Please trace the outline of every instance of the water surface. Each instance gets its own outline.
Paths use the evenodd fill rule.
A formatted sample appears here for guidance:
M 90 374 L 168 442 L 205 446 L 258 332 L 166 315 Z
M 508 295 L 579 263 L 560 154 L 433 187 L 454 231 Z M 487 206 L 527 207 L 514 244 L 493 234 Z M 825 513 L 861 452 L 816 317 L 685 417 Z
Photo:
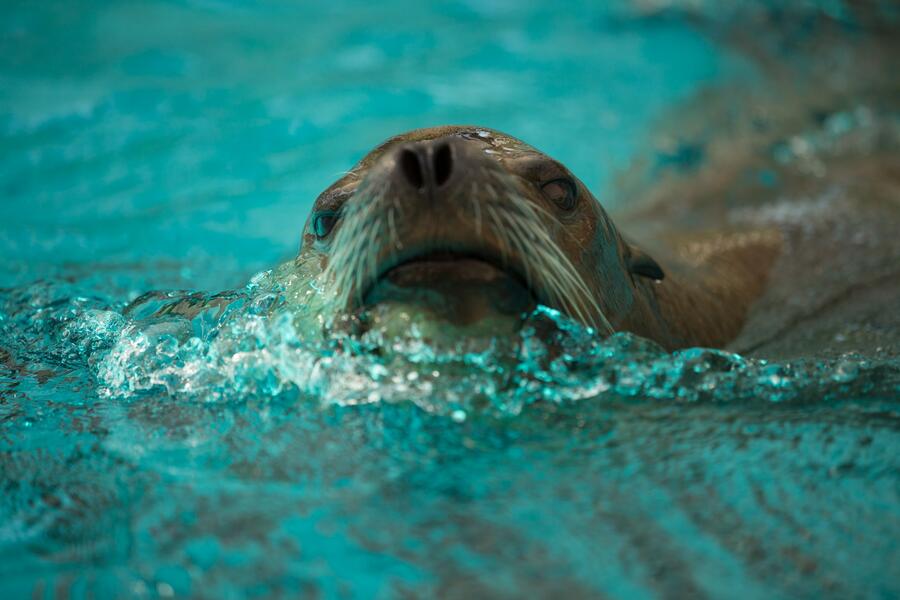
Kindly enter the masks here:
M 0 9 L 0 287 L 0 588 L 8 595 L 99 597 L 267 597 L 285 595 L 364 597 L 893 597 L 900 594 L 900 367 L 894 350 L 775 361 L 704 348 L 668 353 L 625 332 L 604 340 L 545 307 L 528 316 L 520 335 L 490 346 L 439 352 L 414 335 L 389 342 L 311 336 L 296 320 L 317 290 L 291 278 L 290 262 L 314 196 L 380 140 L 405 129 L 442 123 L 477 123 L 510 132 L 566 163 L 606 203 L 629 202 L 615 178 L 625 170 L 690 173 L 703 158 L 703 147 L 654 137 L 660 119 L 706 91 L 735 84 L 769 86 L 768 73 L 722 37 L 737 26 L 784 25 L 784 61 L 801 60 L 793 45 L 822 18 L 846 24 L 848 44 L 869 34 L 839 3 L 797 3 L 788 10 L 741 2 L 710 8 L 695 2 L 549 3 L 493 2 L 256 4 L 157 0 L 140 2 L 11 4 Z M 839 106 L 800 128 L 812 142 L 847 113 Z M 816 158 L 789 141 L 772 149 L 775 159 Z M 188 317 L 164 308 L 178 301 L 205 308 Z

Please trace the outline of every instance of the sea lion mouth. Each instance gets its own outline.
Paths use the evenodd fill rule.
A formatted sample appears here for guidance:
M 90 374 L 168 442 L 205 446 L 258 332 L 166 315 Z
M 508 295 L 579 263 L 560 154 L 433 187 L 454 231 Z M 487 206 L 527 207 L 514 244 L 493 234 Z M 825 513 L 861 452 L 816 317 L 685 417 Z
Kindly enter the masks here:
M 378 279 L 389 278 L 399 283 L 412 283 L 438 277 L 448 277 L 455 280 L 478 281 L 489 281 L 499 275 L 507 276 L 517 280 L 524 288 L 530 288 L 524 277 L 511 265 L 510 261 L 487 253 L 469 251 L 431 250 L 399 261 L 383 270 Z
M 451 320 L 475 320 L 475 313 L 496 312 L 507 314 L 520 313 L 531 309 L 540 302 L 540 295 L 511 258 L 476 249 L 427 248 L 395 256 L 385 262 L 362 290 L 360 309 L 391 301 L 410 302 L 438 307 L 454 315 Z M 464 304 L 471 307 L 463 318 L 459 307 Z M 480 305 L 480 311 L 473 308 Z

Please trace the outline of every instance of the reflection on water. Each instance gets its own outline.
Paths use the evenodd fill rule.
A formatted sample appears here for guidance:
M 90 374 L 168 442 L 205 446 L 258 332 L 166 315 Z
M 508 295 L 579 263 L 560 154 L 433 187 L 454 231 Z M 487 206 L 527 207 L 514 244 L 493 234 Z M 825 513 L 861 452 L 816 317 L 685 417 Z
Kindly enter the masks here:
M 621 2 L 607 7 L 466 3 L 238 7 L 226 2 L 107 3 L 3 7 L 0 109 L 0 250 L 0 589 L 7 595 L 263 597 L 287 594 L 328 596 L 890 597 L 900 592 L 895 566 L 900 562 L 900 362 L 891 318 L 892 223 L 849 222 L 854 197 L 878 205 L 894 191 L 886 166 L 897 151 L 897 109 L 877 60 L 841 62 L 889 39 L 868 3 L 784 3 Z M 322 320 L 320 288 L 288 261 L 314 194 L 381 138 L 414 126 L 470 120 L 506 129 L 562 160 L 596 189 L 692 209 L 665 215 L 673 228 L 727 206 L 738 222 L 773 222 L 811 237 L 813 216 L 866 252 L 869 261 L 857 269 L 878 285 L 840 301 L 884 313 L 857 328 L 850 353 L 832 334 L 860 315 L 846 308 L 804 316 L 805 338 L 778 320 L 796 308 L 782 295 L 755 315 L 765 326 L 741 339 L 754 356 L 699 348 L 670 353 L 625 332 L 602 339 L 551 310 L 538 307 L 515 336 L 448 347 L 414 328 L 398 339 L 374 327 L 360 339 Z M 815 294 L 857 284 L 837 255 L 824 275 L 798 246 L 781 270 Z M 816 100 L 783 75 L 815 55 Z M 848 188 L 839 177 L 848 171 L 870 187 Z M 718 72 L 717 87 L 695 87 Z M 692 104 L 675 102 L 694 90 Z

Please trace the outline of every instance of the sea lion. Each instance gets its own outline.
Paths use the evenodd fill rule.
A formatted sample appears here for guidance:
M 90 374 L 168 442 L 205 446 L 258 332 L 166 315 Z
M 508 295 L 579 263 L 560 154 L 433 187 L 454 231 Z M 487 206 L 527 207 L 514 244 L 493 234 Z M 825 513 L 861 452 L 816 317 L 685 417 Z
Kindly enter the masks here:
M 483 127 L 446 126 L 409 131 L 378 146 L 317 198 L 305 226 L 298 262 L 322 270 L 333 294 L 335 311 L 346 316 L 393 303 L 425 305 L 444 322 L 467 325 L 501 317 L 512 323 L 526 309 L 539 303 L 556 309 L 605 335 L 625 330 L 653 340 L 669 349 L 697 345 L 722 347 L 739 334 L 752 302 L 760 295 L 781 243 L 777 233 L 761 228 L 672 240 L 674 248 L 654 257 L 618 227 L 585 185 L 564 165 L 509 135 Z

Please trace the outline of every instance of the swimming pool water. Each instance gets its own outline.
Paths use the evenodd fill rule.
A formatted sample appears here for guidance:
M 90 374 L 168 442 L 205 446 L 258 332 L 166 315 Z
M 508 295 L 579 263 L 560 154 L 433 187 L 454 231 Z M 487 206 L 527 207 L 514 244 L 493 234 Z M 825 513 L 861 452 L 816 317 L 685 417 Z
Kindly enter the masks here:
M 514 133 L 571 165 L 591 185 L 601 190 L 615 167 L 624 166 L 652 114 L 716 72 L 722 60 L 702 38 L 675 24 L 655 27 L 651 36 L 634 29 L 614 30 L 613 10 L 585 2 L 560 12 L 550 3 L 521 7 L 515 2 L 398 2 L 275 3 L 265 6 L 203 2 L 50 3 L 4 7 L 3 81 L 0 103 L 4 165 L 0 240 L 6 280 L 26 281 L 65 262 L 119 264 L 154 260 L 169 277 L 191 268 L 184 285 L 212 289 L 230 287 L 294 252 L 308 210 L 316 195 L 374 145 L 400 131 L 443 123 L 486 123 Z
M 693 2 L 532 2 L 236 3 L 214 0 L 10 3 L 0 8 L 0 431 L 0 584 L 4 597 L 231 597 L 295 595 L 334 597 L 890 597 L 900 594 L 899 363 L 889 356 L 850 355 L 776 362 L 700 348 L 670 353 L 624 332 L 603 340 L 547 308 L 535 311 L 518 337 L 489 347 L 437 352 L 412 336 L 374 354 L 365 340 L 315 339 L 299 331 L 286 281 L 307 212 L 317 193 L 379 141 L 399 131 L 442 123 L 477 123 L 508 131 L 563 161 L 605 202 L 622 204 L 614 176 L 647 149 L 656 117 L 704 87 L 758 76 L 749 63 L 695 27 Z M 215 296 L 220 302 L 188 318 L 158 310 L 177 299 L 201 305 Z M 732 22 L 748 2 L 699 9 L 712 22 Z M 661 164 L 703 160 L 688 148 L 656 154 Z M 838 15 L 841 3 L 822 2 L 819 9 Z

